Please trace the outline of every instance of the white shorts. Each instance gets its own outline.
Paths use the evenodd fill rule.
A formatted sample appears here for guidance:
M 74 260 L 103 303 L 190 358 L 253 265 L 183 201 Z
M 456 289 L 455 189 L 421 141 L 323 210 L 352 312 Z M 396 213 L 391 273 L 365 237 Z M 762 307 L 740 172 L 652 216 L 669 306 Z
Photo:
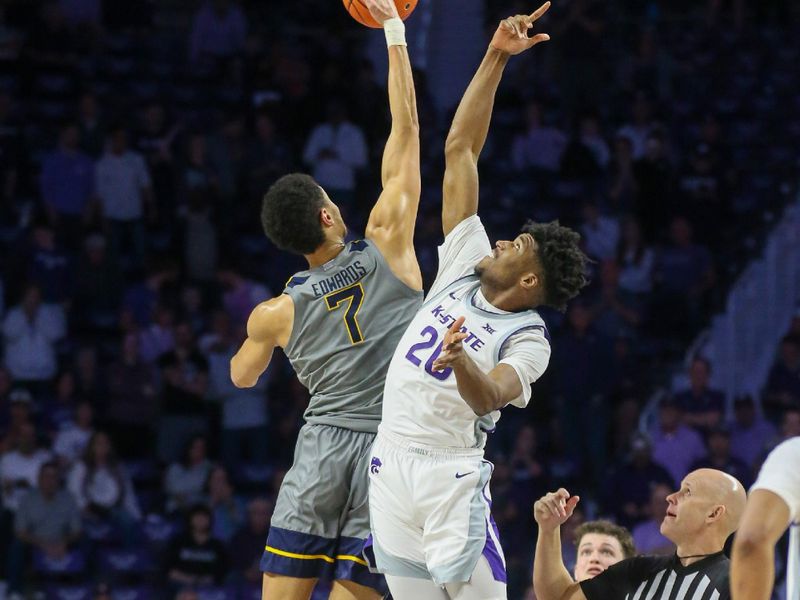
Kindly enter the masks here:
M 506 582 L 505 561 L 499 541 L 497 528 L 490 514 L 491 501 L 488 483 L 494 466 L 483 458 L 483 450 L 436 448 L 410 443 L 390 434 L 379 433 L 373 445 L 369 478 L 369 502 L 372 546 L 364 552 L 378 572 L 399 576 L 431 579 L 438 585 L 469 581 L 480 556 L 485 555 L 496 581 Z

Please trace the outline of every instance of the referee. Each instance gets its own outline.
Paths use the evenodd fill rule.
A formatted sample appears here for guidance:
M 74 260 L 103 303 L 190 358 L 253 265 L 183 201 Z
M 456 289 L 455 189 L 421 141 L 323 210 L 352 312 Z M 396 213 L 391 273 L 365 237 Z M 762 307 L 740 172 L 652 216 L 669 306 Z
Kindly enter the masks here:
M 533 577 L 536 596 L 539 600 L 724 600 L 730 599 L 729 582 L 729 560 L 723 553 L 724 542 L 737 528 L 746 503 L 746 494 L 740 482 L 720 470 L 700 469 L 690 473 L 684 478 L 678 491 L 667 496 L 668 506 L 660 531 L 677 546 L 677 553 L 671 557 L 653 556 L 639 556 L 621 561 L 594 578 L 578 583 L 573 581 L 562 563 L 559 528 L 571 515 L 579 500 L 563 489 L 546 495 L 534 504 L 534 515 L 539 526 Z

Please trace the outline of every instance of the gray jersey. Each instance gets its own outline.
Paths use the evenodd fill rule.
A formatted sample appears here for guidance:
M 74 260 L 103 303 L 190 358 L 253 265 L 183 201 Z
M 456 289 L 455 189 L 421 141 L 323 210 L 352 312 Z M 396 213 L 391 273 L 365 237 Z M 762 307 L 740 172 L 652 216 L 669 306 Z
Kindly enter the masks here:
M 288 282 L 285 291 L 294 301 L 294 322 L 291 336 L 284 350 L 300 380 L 311 393 L 310 404 L 304 416 L 308 422 L 337 426 L 357 431 L 376 432 L 380 421 L 383 390 L 386 373 L 398 341 L 422 304 L 423 291 L 414 291 L 396 277 L 375 245 L 367 239 L 349 242 L 342 252 L 326 264 L 294 275 Z

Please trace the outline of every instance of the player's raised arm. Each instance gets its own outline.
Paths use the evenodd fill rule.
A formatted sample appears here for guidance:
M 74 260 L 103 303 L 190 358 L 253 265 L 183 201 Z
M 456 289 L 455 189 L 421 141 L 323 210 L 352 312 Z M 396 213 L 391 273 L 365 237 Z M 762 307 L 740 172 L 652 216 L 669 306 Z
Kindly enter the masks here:
M 241 388 L 249 388 L 255 386 L 260 376 L 268 366 L 276 346 L 286 347 L 294 318 L 294 303 L 288 295 L 284 294 L 260 304 L 250 314 L 247 325 L 247 338 L 231 360 L 230 367 L 231 379 L 235 386 Z
M 385 147 L 382 163 L 382 192 L 370 214 L 366 230 L 366 237 L 374 242 L 381 252 L 395 275 L 415 290 L 422 290 L 422 280 L 413 245 L 413 237 L 421 189 L 420 168 L 419 128 L 414 83 L 404 35 L 404 26 L 399 17 L 393 0 L 363 0 L 373 17 L 384 25 L 389 53 L 389 76 L 388 85 L 390 108 L 392 119 L 391 131 Z
M 541 600 L 587 600 L 581 589 L 572 578 L 563 563 L 561 551 L 560 527 L 570 517 L 579 501 L 579 496 L 570 496 L 567 490 L 562 488 L 557 491 L 547 494 L 534 504 L 534 516 L 538 526 L 538 534 L 534 558 L 533 581 L 536 597 Z
M 511 17 L 501 22 L 493 37 L 483 61 L 468 87 L 458 107 L 446 141 L 445 149 L 446 167 L 444 178 L 442 222 L 445 237 L 460 221 L 477 213 L 479 191 L 477 163 L 488 132 L 496 92 L 504 69 L 510 56 L 518 54 L 549 38 L 548 34 L 537 34 L 528 38 L 528 33 L 534 22 L 546 12 L 550 5 L 549 0 L 532 14 Z

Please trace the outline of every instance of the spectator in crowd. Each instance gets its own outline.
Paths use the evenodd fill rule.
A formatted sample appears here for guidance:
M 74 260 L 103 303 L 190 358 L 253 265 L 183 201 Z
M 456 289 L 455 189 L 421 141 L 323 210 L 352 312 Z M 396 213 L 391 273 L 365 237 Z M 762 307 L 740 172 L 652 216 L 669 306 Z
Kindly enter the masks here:
M 16 446 L 2 455 L 0 459 L 0 480 L 4 510 L 16 513 L 28 491 L 36 487 L 40 469 L 42 465 L 51 459 L 51 454 L 48 450 L 38 447 L 36 427 L 32 424 L 28 423 L 21 426 Z
M 181 129 L 180 123 L 175 123 L 171 121 L 166 107 L 161 102 L 153 101 L 145 106 L 142 115 L 141 129 L 136 140 L 136 148 L 144 156 L 151 179 L 154 199 L 160 225 L 167 226 L 172 225 L 174 214 L 174 199 L 176 184 L 175 160 L 173 148 Z
M 610 163 L 611 154 L 609 146 L 605 138 L 602 133 L 599 119 L 596 114 L 588 113 L 581 116 L 579 127 L 579 140 L 591 153 L 599 170 L 605 171 Z
M 722 392 L 710 387 L 711 364 L 707 359 L 698 356 L 693 359 L 689 369 L 689 388 L 678 393 L 675 398 L 682 408 L 683 414 L 683 422 L 704 434 L 721 424 L 725 407 L 725 399 Z
M 644 309 L 642 301 L 635 295 L 622 291 L 619 286 L 620 270 L 618 264 L 613 260 L 604 260 L 600 268 L 600 287 L 594 296 L 591 308 L 594 327 L 601 334 L 607 338 L 612 339 L 622 336 L 629 338 L 636 338 L 639 326 L 644 318 Z
M 750 470 L 744 462 L 733 456 L 731 452 L 730 431 L 724 426 L 718 426 L 709 430 L 707 438 L 708 456 L 695 462 L 691 470 L 702 468 L 713 468 L 731 475 L 743 483 L 747 488 L 752 482 Z
M 290 149 L 276 130 L 275 123 L 271 114 L 262 110 L 256 117 L 255 128 L 256 137 L 250 143 L 247 150 L 246 161 L 247 183 L 249 206 L 257 207 L 269 186 L 290 169 L 292 158 Z M 333 147 L 338 139 L 330 143 Z
M 210 470 L 205 486 L 206 500 L 214 519 L 213 530 L 213 535 L 224 542 L 228 542 L 245 521 L 245 508 L 241 499 L 236 496 L 227 471 L 224 467 L 217 465 Z
M 723 201 L 725 197 L 723 188 L 722 174 L 716 171 L 711 149 L 707 144 L 701 143 L 695 147 L 686 170 L 680 178 L 679 186 L 681 191 L 683 210 L 685 214 L 691 215 L 694 229 L 701 232 L 705 241 L 714 247 L 718 246 L 720 235 L 719 227 L 707 227 L 708 222 L 715 221 L 725 223 L 725 213 L 729 208 Z
M 88 236 L 84 242 L 84 252 L 77 269 L 74 294 L 75 301 L 74 310 L 75 327 L 81 331 L 102 333 L 111 331 L 117 324 L 118 313 L 122 298 L 123 280 L 119 269 L 107 252 L 107 240 L 102 234 L 95 233 Z
M 64 124 L 61 129 L 58 147 L 44 159 L 40 177 L 41 195 L 46 207 L 51 224 L 57 225 L 66 245 L 73 250 L 77 248 L 84 227 L 88 220 L 93 193 L 94 179 L 93 175 L 94 167 L 91 158 L 80 150 L 80 133 L 77 123 L 71 121 Z
M 587 201 L 582 208 L 583 222 L 580 228 L 585 246 L 586 253 L 592 258 L 598 260 L 608 260 L 613 259 L 616 253 L 620 232 L 619 221 L 615 218 L 601 214 L 600 209 L 595 201 Z
M 751 473 L 765 453 L 771 441 L 775 439 L 776 429 L 774 425 L 758 414 L 752 397 L 748 395 L 737 397 L 734 402 L 734 420 L 730 427 L 731 437 L 730 443 L 732 455 L 740 460 L 747 466 Z
M 244 276 L 235 270 L 227 267 L 218 271 L 217 278 L 223 289 L 223 306 L 232 319 L 232 326 L 237 327 L 246 325 L 248 317 L 253 308 L 260 303 L 269 299 L 273 296 L 266 286 Z
M 207 456 L 207 440 L 203 435 L 193 437 L 188 443 L 181 461 L 172 463 L 167 470 L 164 482 L 164 488 L 167 495 L 166 508 L 170 512 L 186 509 L 202 501 L 204 489 L 211 469 L 211 464 Z
M 769 373 L 764 396 L 764 408 L 772 418 L 776 418 L 782 411 L 788 408 L 800 408 L 800 338 L 792 335 L 787 335 L 781 341 L 777 360 Z
M 647 520 L 641 522 L 634 527 L 632 534 L 635 547 L 640 554 L 647 554 L 668 555 L 673 553 L 675 549 L 674 544 L 661 533 L 660 527 L 668 507 L 667 497 L 671 494 L 671 486 L 661 483 L 652 486 L 649 504 L 647 508 Z
M 17 446 L 24 426 L 28 425 L 33 423 L 33 397 L 26 388 L 17 388 L 11 389 L 11 381 L 9 376 L 8 385 L 9 391 L 7 395 L 8 409 L 7 418 L 0 430 L 4 433 L 0 447 L 0 453 L 12 450 Z M 8 371 L 0 368 L 0 383 L 2 378 L 8 376 Z
M 632 141 L 624 135 L 618 134 L 615 140 L 610 175 L 608 194 L 612 206 L 615 210 L 630 212 L 634 207 L 634 203 L 638 193 L 638 186 L 634 174 L 634 163 L 632 153 Z
M 166 567 L 167 579 L 175 591 L 185 586 L 221 585 L 227 571 L 227 556 L 223 543 L 212 535 L 213 518 L 210 510 L 202 505 L 196 505 L 189 511 L 187 521 L 187 533 L 174 541 L 167 552 Z
M 526 127 L 525 132 L 517 135 L 513 140 L 512 155 L 512 164 L 517 171 L 524 172 L 555 174 L 560 168 L 562 156 L 567 146 L 568 138 L 566 134 L 556 127 L 544 124 L 544 117 L 542 107 L 538 102 L 531 102 L 526 107 L 525 115 Z
M 43 303 L 40 288 L 35 285 L 27 285 L 23 292 L 21 303 L 8 311 L 3 322 L 3 336 L 5 356 L 5 364 L 14 380 L 21 383 L 28 382 L 36 392 L 44 390 L 55 375 L 57 370 L 56 342 L 66 334 L 66 324 L 62 308 L 57 305 Z
M 195 14 L 191 31 L 190 48 L 190 58 L 194 63 L 213 61 L 230 58 L 239 53 L 244 49 L 245 40 L 247 32 L 247 22 L 244 14 L 238 6 L 231 0 L 206 0 Z
M 613 515 L 619 524 L 631 528 L 649 515 L 650 501 L 653 489 L 657 486 L 666 486 L 671 489 L 673 485 L 672 476 L 664 467 L 653 461 L 651 441 L 646 435 L 639 433 L 632 438 L 630 445 L 631 450 L 629 458 L 622 464 L 611 470 L 604 488 L 604 510 Z
M 19 593 L 28 564 L 31 550 L 39 551 L 48 557 L 56 560 L 64 558 L 71 545 L 78 541 L 81 533 L 81 522 L 79 509 L 70 493 L 61 489 L 60 470 L 57 462 L 43 462 L 39 469 L 36 488 L 32 489 L 22 498 L 14 520 L 14 528 L 15 538 L 9 550 L 8 558 L 9 592 Z
M 535 428 L 530 425 L 524 425 L 517 433 L 516 441 L 509 460 L 511 471 L 512 484 L 515 489 L 515 495 L 519 498 L 526 498 L 541 495 L 546 489 L 549 475 L 546 464 L 541 458 L 541 453 L 538 448 L 538 442 Z
M 218 238 L 214 220 L 211 188 L 197 187 L 188 190 L 186 200 L 186 210 L 184 215 L 183 246 L 183 256 L 187 275 L 192 281 L 205 282 L 212 280 L 216 272 L 219 252 L 218 247 Z
M 237 350 L 240 337 L 233 328 L 228 313 L 220 310 L 214 313 L 212 321 L 211 332 L 200 341 L 200 347 L 208 360 L 209 368 L 209 393 L 211 399 L 222 406 L 221 454 L 223 462 L 229 469 L 249 461 L 253 463 L 263 464 L 268 461 L 268 440 L 269 436 L 267 404 L 268 400 L 266 391 L 269 379 L 269 372 L 261 377 L 253 388 L 236 388 L 230 380 L 230 360 Z
M 633 165 L 633 171 L 636 181 L 637 193 L 636 212 L 649 239 L 659 239 L 662 233 L 662 228 L 674 211 L 675 179 L 674 169 L 667 155 L 666 141 L 664 133 L 660 130 L 653 130 L 647 137 L 643 156 L 635 161 Z
M 706 456 L 706 450 L 701 437 L 696 431 L 683 424 L 681 407 L 674 398 L 665 398 L 660 402 L 658 423 L 650 434 L 653 441 L 653 459 L 669 472 L 675 485 L 682 480 L 692 464 Z
M 55 382 L 55 393 L 43 403 L 43 410 L 44 426 L 49 434 L 53 436 L 61 429 L 65 427 L 73 420 L 78 400 L 76 389 L 75 374 L 70 370 L 66 369 L 59 373 Z
M 87 155 L 93 160 L 99 158 L 103 151 L 106 135 L 104 124 L 101 118 L 96 95 L 90 91 L 86 91 L 81 94 L 78 104 L 78 111 L 77 124 L 79 129 L 80 147 L 81 151 Z
M 653 285 L 653 271 L 655 259 L 655 253 L 645 244 L 639 222 L 633 217 L 629 215 L 622 219 L 619 243 L 617 247 L 616 260 L 620 267 L 619 286 L 621 290 L 642 297 L 650 293 Z
M 692 226 L 685 217 L 675 217 L 670 224 L 670 244 L 662 249 L 657 259 L 656 280 L 658 282 L 656 310 L 661 327 L 657 330 L 665 334 L 678 335 L 684 336 L 694 328 L 702 317 L 708 293 L 714 284 L 716 277 L 711 255 L 706 247 L 694 243 Z
M 229 545 L 231 566 L 236 578 L 253 585 L 261 585 L 263 575 L 259 566 L 265 540 L 266 540 L 273 508 L 272 502 L 266 498 L 259 497 L 250 501 L 247 506 L 247 522 L 232 538 Z
M 158 363 L 162 377 L 161 410 L 158 445 L 160 458 L 165 461 L 172 461 L 177 459 L 188 440 L 194 435 L 208 433 L 208 406 L 205 398 L 208 384 L 208 361 L 196 348 L 195 339 L 190 324 L 184 321 L 175 325 L 175 348 L 159 356 Z
M 65 426 L 56 434 L 53 444 L 53 451 L 61 464 L 65 466 L 69 466 L 85 454 L 86 448 L 94 432 L 94 412 L 91 404 L 86 401 L 82 401 L 77 404 L 74 413 L 74 419 Z
M 360 127 L 352 123 L 348 118 L 347 107 L 342 98 L 331 99 L 326 108 L 327 119 L 313 128 L 303 151 L 303 161 L 310 167 L 313 177 L 327 192 L 330 197 L 347 212 L 355 207 L 356 173 L 367 164 L 368 150 L 363 132 Z
M 627 138 L 631 143 L 632 158 L 637 161 L 645 156 L 647 147 L 647 141 L 655 125 L 652 116 L 652 105 L 644 92 L 637 92 L 633 99 L 630 112 L 631 120 L 623 125 L 619 130 L 617 135 Z
M 108 367 L 109 393 L 105 415 L 105 420 L 119 449 L 121 456 L 128 458 L 139 455 L 143 447 L 150 447 L 153 437 L 152 433 L 153 423 L 157 413 L 157 398 L 156 373 L 153 366 L 143 361 L 139 352 L 139 337 L 131 332 L 123 338 L 119 358 Z
M 75 463 L 68 475 L 68 487 L 79 507 L 88 518 L 110 522 L 119 530 L 125 543 L 129 545 L 133 544 L 136 538 L 136 525 L 142 515 L 130 478 L 124 465 L 117 457 L 108 434 L 102 431 L 96 431 L 90 439 L 82 460 Z
M 780 425 L 780 437 L 776 444 L 796 436 L 800 436 L 800 409 L 789 408 L 783 414 Z
M 154 363 L 162 356 L 173 351 L 175 346 L 174 325 L 174 311 L 164 304 L 159 304 L 154 307 L 152 322 L 139 332 L 139 350 L 142 360 L 149 364 Z
M 112 255 L 118 259 L 130 257 L 133 263 L 128 266 L 139 267 L 143 264 L 146 247 L 144 220 L 146 216 L 155 217 L 150 176 L 142 155 L 128 148 L 128 133 L 123 125 L 116 125 L 110 129 L 108 145 L 104 154 L 95 166 L 95 190 L 99 199 L 101 212 L 106 229 Z
M 69 258 L 59 245 L 53 227 L 44 221 L 37 221 L 33 225 L 31 233 L 31 242 L 28 251 L 28 266 L 26 276 L 33 283 L 39 286 L 44 302 L 63 304 L 71 291 L 72 279 L 72 270 Z
M 580 582 L 597 576 L 608 568 L 624 559 L 632 558 L 636 553 L 633 540 L 629 531 L 609 521 L 601 520 L 585 522 L 575 530 L 575 545 L 577 549 L 576 563 L 573 574 L 576 582 Z
M 148 265 L 145 278 L 140 281 L 136 281 L 126 289 L 123 299 L 123 308 L 131 313 L 136 326 L 144 328 L 151 324 L 163 294 L 177 278 L 177 267 L 169 262 L 155 261 Z M 149 360 L 157 358 L 159 353 L 155 353 Z

